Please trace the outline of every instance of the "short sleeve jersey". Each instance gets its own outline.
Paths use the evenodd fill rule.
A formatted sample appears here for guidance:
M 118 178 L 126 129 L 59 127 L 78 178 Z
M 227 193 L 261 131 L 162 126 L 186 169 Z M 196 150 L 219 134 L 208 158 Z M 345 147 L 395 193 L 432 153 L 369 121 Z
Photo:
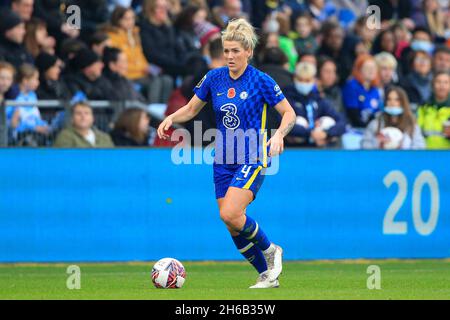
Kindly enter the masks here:
M 210 101 L 215 111 L 217 128 L 215 160 L 216 163 L 236 164 L 259 163 L 267 167 L 267 157 L 266 136 L 267 108 L 274 107 L 285 98 L 280 88 L 270 76 L 249 65 L 242 75 L 236 79 L 230 78 L 228 66 L 210 70 L 197 85 L 193 90 L 198 98 L 206 102 Z

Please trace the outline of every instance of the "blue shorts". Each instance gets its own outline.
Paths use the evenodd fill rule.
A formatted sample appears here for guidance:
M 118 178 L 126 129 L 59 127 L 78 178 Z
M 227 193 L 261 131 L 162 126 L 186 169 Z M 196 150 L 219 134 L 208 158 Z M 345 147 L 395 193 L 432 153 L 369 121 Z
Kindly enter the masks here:
M 213 164 L 214 174 L 214 179 L 216 199 L 223 198 L 225 195 L 229 187 L 235 187 L 250 190 L 253 192 L 254 200 L 262 184 L 265 176 L 264 173 L 265 169 L 262 165 L 254 164 L 237 164 L 233 165 L 227 164 Z

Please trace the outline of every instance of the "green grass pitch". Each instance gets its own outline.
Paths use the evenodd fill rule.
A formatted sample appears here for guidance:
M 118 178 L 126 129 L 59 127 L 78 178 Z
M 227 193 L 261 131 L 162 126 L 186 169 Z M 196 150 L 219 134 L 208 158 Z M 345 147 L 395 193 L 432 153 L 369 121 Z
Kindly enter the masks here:
M 0 264 L 0 299 L 185 299 L 217 299 L 221 300 L 234 299 L 392 299 L 450 299 L 450 260 L 350 260 L 339 261 L 285 262 L 283 273 L 280 278 L 280 289 L 252 290 L 247 288 L 256 280 L 257 273 L 246 262 L 184 262 L 187 272 L 186 283 L 182 289 L 157 289 L 152 286 L 150 274 L 152 263 L 78 264 L 81 269 L 81 290 L 67 290 L 66 282 L 69 275 L 65 272 L 70 264 Z M 369 265 L 378 265 L 381 271 L 381 290 L 371 290 L 367 289 L 367 280 L 370 275 L 366 272 Z

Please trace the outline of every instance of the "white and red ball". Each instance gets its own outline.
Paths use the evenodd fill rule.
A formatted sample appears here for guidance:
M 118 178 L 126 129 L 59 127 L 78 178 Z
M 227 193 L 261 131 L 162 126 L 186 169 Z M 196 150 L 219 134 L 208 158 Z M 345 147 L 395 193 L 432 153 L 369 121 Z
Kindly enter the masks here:
M 303 128 L 308 128 L 309 126 L 309 124 L 305 117 L 299 116 L 297 116 L 296 119 L 296 124 L 305 127 Z
M 163 258 L 156 262 L 152 269 L 152 281 L 156 288 L 181 288 L 185 282 L 186 276 L 186 272 L 184 267 L 181 262 L 173 258 Z
M 380 132 L 388 141 L 384 143 L 383 148 L 387 150 L 391 150 L 398 149 L 401 147 L 403 140 L 404 135 L 403 134 L 401 130 L 395 127 L 386 127 L 382 129 L 381 128 Z
M 332 127 L 336 125 L 336 121 L 331 117 L 327 116 L 323 116 L 318 119 L 318 128 L 320 128 L 322 130 L 328 130 Z

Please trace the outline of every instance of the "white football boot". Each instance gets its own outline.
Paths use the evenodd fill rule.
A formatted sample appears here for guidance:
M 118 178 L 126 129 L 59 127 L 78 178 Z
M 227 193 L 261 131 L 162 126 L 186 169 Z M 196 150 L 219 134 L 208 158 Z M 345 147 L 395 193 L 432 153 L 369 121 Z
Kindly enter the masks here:
M 277 280 L 273 281 L 269 281 L 269 270 L 266 271 L 260 274 L 255 285 L 248 287 L 251 289 L 255 289 L 274 288 L 278 288 L 279 286 L 279 281 Z
M 278 278 L 282 271 L 282 257 L 283 251 L 281 247 L 274 244 L 273 244 L 275 248 L 271 253 L 263 253 L 265 257 L 268 269 L 269 276 L 267 280 L 272 281 L 278 280 Z

